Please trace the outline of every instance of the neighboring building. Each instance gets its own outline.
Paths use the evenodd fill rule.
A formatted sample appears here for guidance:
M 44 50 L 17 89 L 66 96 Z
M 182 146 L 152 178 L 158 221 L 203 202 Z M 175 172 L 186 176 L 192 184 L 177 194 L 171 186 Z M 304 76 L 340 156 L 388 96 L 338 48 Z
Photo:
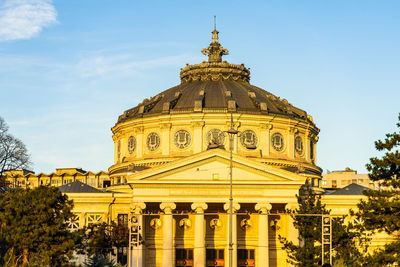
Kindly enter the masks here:
M 103 189 L 107 188 L 110 184 L 110 179 L 108 173 L 102 171 L 95 173 L 89 171 L 85 171 L 80 168 L 59 168 L 54 172 L 50 174 L 46 174 L 42 173 L 36 174 L 34 172 L 26 170 L 17 170 L 5 171 L 4 175 L 7 182 L 10 186 L 15 187 L 33 188 L 41 185 L 45 185 L 60 186 L 77 181 L 84 183 L 96 188 Z
M 322 175 L 322 179 L 321 186 L 322 188 L 331 189 L 342 188 L 348 185 L 352 184 L 356 184 L 364 186 L 371 188 L 375 188 L 374 182 L 370 181 L 368 174 L 358 174 L 357 171 L 353 170 L 349 168 L 345 168 L 345 170 L 337 171 L 333 171 L 329 173 Z
M 118 260 L 123 261 L 128 256 L 130 266 L 229 266 L 229 226 L 230 165 L 233 170 L 233 211 L 232 222 L 233 266 L 288 266 L 285 253 L 278 239 L 279 234 L 298 243 L 298 235 L 286 210 L 297 206 L 296 195 L 305 183 L 321 194 L 325 191 L 320 186 L 322 170 L 316 164 L 316 147 L 319 132 L 310 115 L 281 98 L 249 83 L 250 71 L 245 66 L 227 63 L 220 58 L 229 52 L 219 44 L 218 31 L 213 30 L 211 46 L 201 51 L 208 56 L 208 62 L 186 66 L 180 71 L 181 84 L 166 90 L 124 112 L 112 129 L 115 146 L 114 163 L 106 173 L 102 172 L 96 174 L 76 169 L 60 169 L 50 175 L 29 173 L 25 171 L 6 173 L 7 180 L 17 186 L 35 186 L 41 184 L 58 185 L 75 203 L 74 211 L 79 218 L 74 227 L 112 220 L 124 223 L 130 223 L 132 247 L 118 250 Z M 363 196 L 356 190 L 356 195 L 324 194 L 323 199 L 334 214 L 347 214 Z M 232 147 L 227 131 L 233 127 L 241 131 L 233 138 Z

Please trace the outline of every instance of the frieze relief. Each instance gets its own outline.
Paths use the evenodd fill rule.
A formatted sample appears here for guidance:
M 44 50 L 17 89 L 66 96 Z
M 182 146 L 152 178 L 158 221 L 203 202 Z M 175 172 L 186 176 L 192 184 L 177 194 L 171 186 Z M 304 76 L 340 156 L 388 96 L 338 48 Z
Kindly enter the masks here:
M 211 63 L 207 62 L 203 62 L 199 64 L 193 65 L 188 65 L 182 69 L 180 75 L 182 83 L 185 83 L 195 81 L 208 81 L 231 80 L 238 81 L 249 82 L 250 78 L 250 70 L 242 65 L 231 64 L 224 61 L 225 62 Z

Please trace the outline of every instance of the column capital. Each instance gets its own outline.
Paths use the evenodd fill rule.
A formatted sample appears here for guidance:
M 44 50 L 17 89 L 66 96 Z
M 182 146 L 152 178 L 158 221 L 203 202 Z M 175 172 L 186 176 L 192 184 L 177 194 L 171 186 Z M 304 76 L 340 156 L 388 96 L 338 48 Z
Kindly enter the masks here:
M 232 211 L 235 212 L 240 209 L 240 204 L 236 202 L 233 202 L 232 205 Z M 224 204 L 224 210 L 229 211 L 230 206 L 229 202 L 228 202 Z
M 264 130 L 272 130 L 273 126 L 272 124 L 266 123 L 262 123 L 264 124 L 260 124 L 260 128 Z
M 160 205 L 160 209 L 164 211 L 164 213 L 169 214 L 171 214 L 174 209 L 176 209 L 176 204 L 173 202 L 162 202 Z
M 146 204 L 143 202 L 132 202 L 130 205 L 131 211 L 136 214 L 140 214 L 142 211 L 143 210 L 146 208 Z
M 197 213 L 201 213 L 208 208 L 208 205 L 204 202 L 193 202 L 191 206 L 192 210 L 193 210 Z
M 204 121 L 192 121 L 192 124 L 191 122 L 192 127 L 202 127 L 206 124 L 205 123 Z
M 135 127 L 133 130 L 134 133 L 137 134 L 142 134 L 144 131 L 144 127 L 142 126 L 137 126 L 139 127 Z
M 291 133 L 296 134 L 300 131 L 295 127 L 287 127 L 287 129 L 286 129 L 288 133 Z
M 271 210 L 272 206 L 270 203 L 266 202 L 260 202 L 255 205 L 255 210 L 260 212 L 262 214 L 266 214 Z
M 172 125 L 172 123 L 165 122 L 160 124 L 160 129 L 164 130 L 168 130 L 171 129 Z

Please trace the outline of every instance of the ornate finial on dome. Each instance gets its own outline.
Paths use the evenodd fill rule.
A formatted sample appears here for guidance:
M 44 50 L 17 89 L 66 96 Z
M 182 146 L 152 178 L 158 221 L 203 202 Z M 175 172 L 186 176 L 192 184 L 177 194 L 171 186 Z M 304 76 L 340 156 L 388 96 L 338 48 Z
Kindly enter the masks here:
M 216 16 L 214 16 L 214 29 L 212 32 L 212 41 L 209 46 L 208 48 L 204 48 L 201 52 L 205 55 L 208 55 L 208 62 L 212 63 L 217 62 L 222 62 L 222 56 L 224 55 L 228 55 L 229 51 L 221 46 L 219 43 L 218 31 L 216 29 Z

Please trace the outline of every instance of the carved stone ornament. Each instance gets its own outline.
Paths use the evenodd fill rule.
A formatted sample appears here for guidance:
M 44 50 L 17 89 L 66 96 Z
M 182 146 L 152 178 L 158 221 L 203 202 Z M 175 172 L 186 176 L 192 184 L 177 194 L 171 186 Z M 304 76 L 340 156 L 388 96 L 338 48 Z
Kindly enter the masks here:
M 188 65 L 182 69 L 180 75 L 182 84 L 193 81 L 210 81 L 229 80 L 227 79 L 238 81 L 249 82 L 250 78 L 250 72 L 248 68 L 245 68 L 243 64 L 239 65 L 231 64 L 227 63 L 226 61 L 222 62 L 222 56 L 229 54 L 228 50 L 222 47 L 222 46 L 219 42 L 218 32 L 215 28 L 212 34 L 212 41 L 208 48 L 203 49 L 202 52 L 204 55 L 208 55 L 208 62 L 203 62 L 199 64 L 193 65 Z
M 210 223 L 210 228 L 214 230 L 220 230 L 222 227 L 222 221 L 220 219 L 216 218 L 215 218 L 211 220 Z
M 179 227 L 183 228 L 185 230 L 189 229 L 192 225 L 191 221 L 189 220 L 191 219 L 185 218 L 184 218 L 180 220 L 179 223 Z
M 133 153 L 136 147 L 136 139 L 132 136 L 130 136 L 128 140 L 128 151 L 129 153 Z
M 284 146 L 284 140 L 282 134 L 278 133 L 274 133 L 271 138 L 272 147 L 277 151 L 279 152 L 283 150 Z
M 209 63 L 211 62 L 204 62 L 194 65 L 188 65 L 181 70 L 180 74 L 181 82 L 184 83 L 196 81 L 208 81 L 231 80 L 238 81 L 249 82 L 250 78 L 250 72 L 244 65 L 240 65 L 232 64 L 225 62 Z
M 148 150 L 153 151 L 154 151 L 159 147 L 160 143 L 160 138 L 158 134 L 154 132 L 153 132 L 149 134 L 147 138 L 147 146 Z
M 295 138 L 294 142 L 295 144 L 295 148 L 296 154 L 297 152 L 300 156 L 303 152 L 303 142 L 301 137 L 297 135 Z
M 162 221 L 158 218 L 155 218 L 151 219 L 150 223 L 150 227 L 154 229 L 155 230 L 159 229 L 159 227 L 160 229 L 162 225 Z
M 176 132 L 174 136 L 174 142 L 175 146 L 182 149 L 187 147 L 190 145 L 191 141 L 191 136 L 189 132 L 185 130 L 180 130 Z
M 242 145 L 242 146 L 246 147 L 251 146 L 257 146 L 258 140 L 257 136 L 254 131 L 250 130 L 247 130 L 243 132 L 240 137 L 240 141 Z
M 206 139 L 208 144 L 223 145 L 224 145 L 225 141 L 225 133 L 218 129 L 212 129 L 207 132 Z
M 248 230 L 252 225 L 250 220 L 248 219 L 243 219 L 240 223 L 241 228 L 244 230 Z

